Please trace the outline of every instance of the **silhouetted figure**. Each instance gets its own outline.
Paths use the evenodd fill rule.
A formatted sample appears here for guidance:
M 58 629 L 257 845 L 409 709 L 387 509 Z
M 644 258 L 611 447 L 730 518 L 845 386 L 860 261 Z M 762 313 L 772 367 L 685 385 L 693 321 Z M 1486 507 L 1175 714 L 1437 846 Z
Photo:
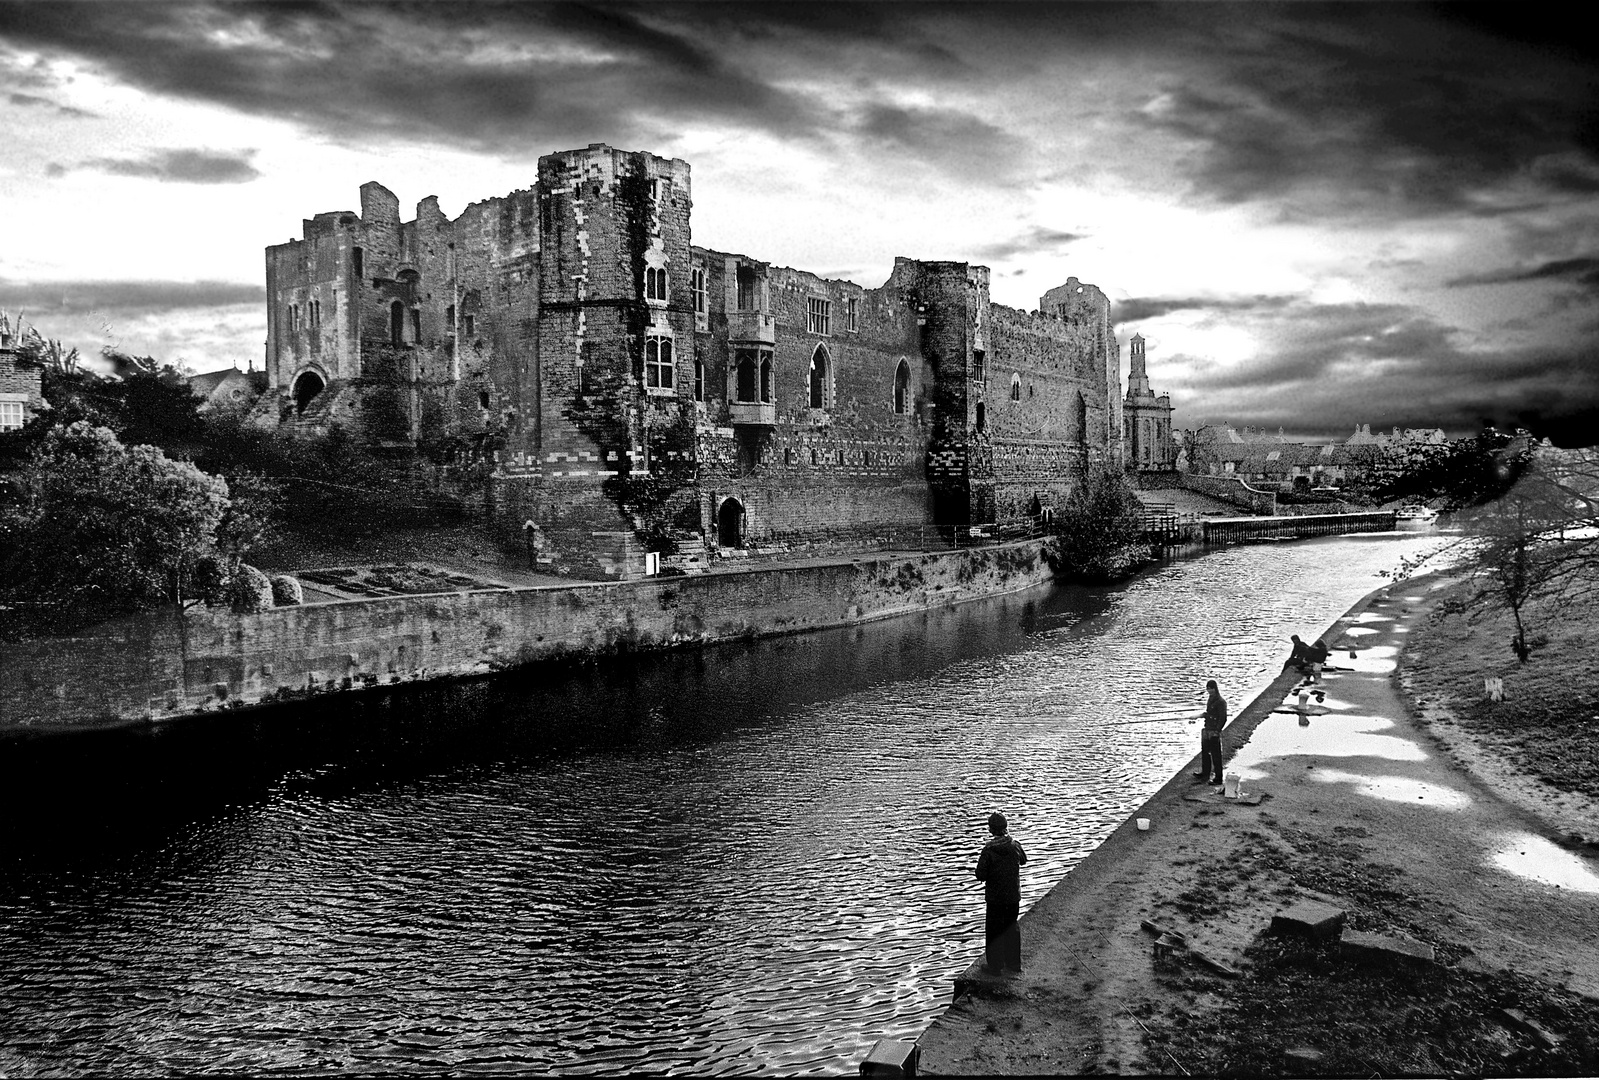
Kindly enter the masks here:
M 1288 662 L 1301 672 L 1307 670 L 1310 662 L 1310 648 L 1296 635 L 1291 635 L 1292 652 Z
M 1227 722 L 1227 707 L 1215 680 L 1209 680 L 1206 685 L 1209 696 L 1203 715 L 1204 727 L 1201 736 L 1201 770 L 1194 778 L 1196 782 L 1208 781 L 1214 785 L 1223 784 L 1222 738 L 1221 733 Z M 1213 768 L 1214 778 L 1210 779 Z
M 989 818 L 988 825 L 992 837 L 982 850 L 975 871 L 977 879 L 985 882 L 986 914 L 986 966 L 992 972 L 1021 971 L 1021 942 L 1018 924 L 1020 896 L 1019 867 L 1027 861 L 1023 848 L 1007 834 L 1007 823 L 1003 814 L 995 813 Z

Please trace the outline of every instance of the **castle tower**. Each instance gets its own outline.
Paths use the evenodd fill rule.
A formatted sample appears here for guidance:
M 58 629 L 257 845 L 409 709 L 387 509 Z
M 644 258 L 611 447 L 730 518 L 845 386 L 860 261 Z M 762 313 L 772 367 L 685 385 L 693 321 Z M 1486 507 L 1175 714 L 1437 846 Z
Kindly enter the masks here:
M 690 269 L 690 172 L 687 162 L 593 144 L 589 148 L 546 155 L 539 160 L 540 235 L 538 328 L 541 503 L 527 518 L 540 524 L 555 559 L 598 577 L 630 576 L 641 572 L 644 560 L 636 535 L 647 527 L 636 492 L 647 477 L 653 497 L 692 496 L 693 439 L 694 319 Z
M 1130 367 L 1126 397 L 1123 410 L 1123 437 L 1126 467 L 1131 471 L 1144 472 L 1169 470 L 1175 466 L 1175 450 L 1171 428 L 1172 405 L 1169 395 L 1155 395 L 1150 386 L 1147 369 L 1146 339 L 1135 332 L 1129 343 Z
M 1135 333 L 1129 342 L 1130 368 L 1127 393 L 1128 398 L 1152 396 L 1146 366 L 1145 340 L 1143 336 Z

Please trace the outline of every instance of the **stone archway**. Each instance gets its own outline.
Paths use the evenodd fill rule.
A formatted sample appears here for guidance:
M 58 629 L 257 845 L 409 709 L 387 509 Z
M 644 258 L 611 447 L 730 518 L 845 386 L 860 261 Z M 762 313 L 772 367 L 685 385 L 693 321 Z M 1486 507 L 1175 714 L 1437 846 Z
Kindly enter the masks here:
M 291 393 L 295 403 L 297 413 L 303 413 L 305 409 L 325 388 L 326 384 L 320 374 L 313 370 L 308 370 L 301 373 L 294 381 Z

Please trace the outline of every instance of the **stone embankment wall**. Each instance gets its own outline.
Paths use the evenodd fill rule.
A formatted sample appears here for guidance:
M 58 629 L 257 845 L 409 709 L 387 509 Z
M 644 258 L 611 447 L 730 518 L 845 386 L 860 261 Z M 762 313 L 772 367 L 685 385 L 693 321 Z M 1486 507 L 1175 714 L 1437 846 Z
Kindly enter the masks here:
M 1240 479 L 1229 477 L 1208 476 L 1189 473 L 1182 473 L 1183 487 L 1229 502 L 1255 514 L 1270 515 L 1276 512 L 1276 493 L 1256 490 Z
M 1051 579 L 1042 540 L 960 551 L 879 556 L 814 565 L 558 587 L 489 590 L 284 607 L 249 616 L 208 609 L 153 612 L 97 626 L 78 636 L 8 646 L 0 663 L 0 732 L 82 728 L 137 723 L 392 683 L 484 674 L 547 658 L 682 646 L 855 623 L 1027 588 Z

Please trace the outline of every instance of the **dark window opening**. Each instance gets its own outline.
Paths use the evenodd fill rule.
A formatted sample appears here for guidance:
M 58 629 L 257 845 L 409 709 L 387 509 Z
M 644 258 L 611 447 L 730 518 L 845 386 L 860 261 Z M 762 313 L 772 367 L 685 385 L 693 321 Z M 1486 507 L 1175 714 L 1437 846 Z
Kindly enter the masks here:
M 772 368 L 770 356 L 763 354 L 760 366 L 760 402 L 765 403 L 772 403 Z
M 456 309 L 455 305 L 448 305 L 446 311 L 446 318 L 445 320 L 447 328 L 445 332 L 453 334 L 455 332 L 456 320 Z
M 977 381 L 986 381 L 986 368 L 985 351 L 981 349 L 973 349 L 972 378 Z
M 479 392 L 479 400 L 480 408 L 486 410 L 490 409 L 491 403 L 490 393 L 486 391 Z
M 471 314 L 466 314 L 463 318 L 465 336 L 470 337 L 475 337 L 475 317 Z
M 744 265 L 740 265 L 737 270 L 737 308 L 741 311 L 752 311 L 758 309 L 757 285 L 758 281 L 754 269 Z
M 983 432 L 986 428 L 986 411 L 984 402 L 979 402 L 976 404 L 975 417 L 975 424 L 977 432 Z
M 736 400 L 740 402 L 757 402 L 756 389 L 756 366 L 753 354 L 748 352 L 739 352 L 736 370 Z
M 391 303 L 390 314 L 390 322 L 391 344 L 398 345 L 403 344 L 404 318 L 404 306 L 399 300 Z
M 1086 444 L 1088 440 L 1087 403 L 1081 392 L 1077 395 L 1076 414 L 1077 435 L 1079 443 Z
M 364 276 L 364 253 L 362 247 L 354 247 L 352 250 L 352 267 L 353 277 L 358 280 Z
M 700 358 L 695 358 L 693 372 L 693 395 L 696 402 L 704 402 L 704 366 Z
M 908 412 L 909 402 L 909 371 L 908 364 L 902 360 L 898 365 L 896 370 L 893 389 L 893 408 L 895 413 L 904 414 Z
M 809 406 L 814 409 L 821 409 L 826 407 L 827 354 L 823 348 L 818 346 L 811 359 L 809 375 Z
M 667 273 L 666 269 L 650 268 L 646 267 L 645 272 L 645 285 L 646 299 L 665 302 L 668 298 L 668 290 Z
M 420 311 L 417 307 L 411 309 L 412 338 L 414 342 L 420 343 L 421 339 L 421 322 Z

